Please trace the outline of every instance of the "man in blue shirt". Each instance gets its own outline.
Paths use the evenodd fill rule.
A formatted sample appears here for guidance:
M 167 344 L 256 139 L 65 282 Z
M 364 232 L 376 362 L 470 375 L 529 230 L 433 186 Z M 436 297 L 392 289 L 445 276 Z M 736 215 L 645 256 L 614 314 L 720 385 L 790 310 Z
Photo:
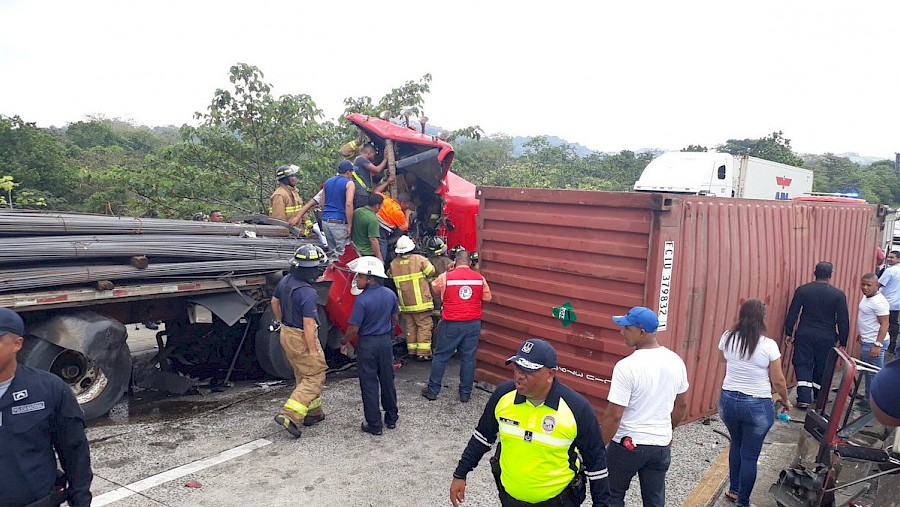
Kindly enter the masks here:
M 23 346 L 24 324 L 19 315 L 7 308 L 0 308 L 0 505 L 7 506 L 32 505 L 59 505 L 67 501 L 71 507 L 89 507 L 92 499 L 90 488 L 92 477 L 89 448 L 84 429 L 83 413 L 71 389 L 62 379 L 48 372 L 17 364 L 17 353 Z M 57 460 L 65 473 L 63 477 L 58 477 Z
M 353 203 L 355 188 L 355 184 L 352 179 L 353 164 L 345 159 L 338 165 L 338 174 L 325 181 L 323 188 L 323 212 L 322 216 L 325 236 L 328 244 L 340 256 L 344 254 L 344 248 L 350 241 L 350 232 L 352 227 Z
M 384 425 L 391 429 L 395 428 L 398 418 L 397 398 L 394 379 L 392 343 L 394 327 L 399 325 L 399 301 L 394 291 L 380 285 L 376 278 L 386 278 L 383 264 L 377 257 L 365 256 L 354 260 L 348 266 L 356 275 L 356 286 L 363 291 L 357 296 L 348 322 L 349 326 L 341 342 L 343 354 L 347 354 L 347 345 L 358 333 L 357 354 L 357 365 L 365 418 L 360 430 L 373 435 L 383 434 L 381 407 L 384 411 Z M 379 406 L 379 387 L 380 391 L 381 408 Z
M 898 336 L 900 332 L 900 304 L 900 251 L 893 250 L 886 257 L 886 268 L 879 278 L 879 282 L 882 287 L 881 292 L 888 301 L 890 305 L 889 324 L 888 336 L 890 337 L 888 352 L 894 353 Z

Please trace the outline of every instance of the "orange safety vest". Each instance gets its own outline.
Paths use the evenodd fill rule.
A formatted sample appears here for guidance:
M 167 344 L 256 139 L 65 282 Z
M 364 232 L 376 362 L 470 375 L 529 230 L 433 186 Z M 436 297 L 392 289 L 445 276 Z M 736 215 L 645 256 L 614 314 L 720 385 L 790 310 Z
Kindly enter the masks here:
M 399 298 L 399 311 L 412 313 L 432 310 L 434 307 L 432 295 L 429 284 L 425 278 L 434 273 L 435 268 L 425 257 L 415 254 L 405 254 L 394 259 L 390 265 L 391 275 L 396 285 Z
M 457 321 L 479 320 L 482 316 L 482 299 L 484 280 L 480 274 L 468 267 L 462 266 L 446 273 L 446 286 L 443 297 L 442 320 Z

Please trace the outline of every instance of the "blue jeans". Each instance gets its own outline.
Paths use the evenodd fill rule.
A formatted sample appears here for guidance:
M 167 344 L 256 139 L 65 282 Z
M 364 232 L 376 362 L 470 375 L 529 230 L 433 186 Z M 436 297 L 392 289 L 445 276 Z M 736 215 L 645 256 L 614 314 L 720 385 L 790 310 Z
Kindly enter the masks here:
M 889 340 L 885 338 L 884 344 L 881 348 L 879 356 L 876 358 L 870 358 L 869 353 L 873 347 L 873 343 L 861 343 L 861 360 L 866 363 L 882 368 L 884 363 L 885 350 L 889 344 Z M 870 395 L 870 383 L 874 374 L 866 372 L 864 375 L 865 377 L 865 400 L 868 404 Z
M 460 356 L 460 376 L 459 395 L 470 395 L 473 389 L 475 364 L 475 357 L 481 326 L 481 320 L 457 321 L 450 321 L 442 320 L 439 324 L 436 347 L 433 353 L 433 357 L 428 385 L 429 391 L 435 395 L 440 393 L 443 377 L 447 363 L 457 349 Z
M 611 441 L 607 448 L 607 460 L 609 472 L 609 485 L 611 497 L 610 507 L 625 507 L 624 499 L 633 477 L 636 473 L 639 477 L 643 507 L 665 507 L 665 476 L 671 462 L 671 446 L 661 446 L 639 445 L 632 450 L 628 450 L 616 441 Z
M 739 392 L 723 390 L 718 405 L 718 411 L 721 419 L 728 429 L 731 439 L 729 453 L 730 491 L 738 495 L 737 505 L 743 507 L 750 506 L 750 496 L 756 481 L 758 460 L 765 437 L 774 422 L 775 416 L 773 399 L 767 398 L 757 398 Z

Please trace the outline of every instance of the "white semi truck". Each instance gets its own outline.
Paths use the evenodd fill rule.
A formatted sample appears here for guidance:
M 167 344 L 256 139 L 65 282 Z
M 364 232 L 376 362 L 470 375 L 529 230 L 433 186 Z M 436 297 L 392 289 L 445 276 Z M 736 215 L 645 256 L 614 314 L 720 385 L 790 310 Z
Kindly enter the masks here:
M 650 162 L 633 187 L 635 191 L 642 191 L 774 200 L 789 200 L 812 192 L 813 171 L 749 156 L 734 156 L 726 153 L 710 152 L 666 152 Z

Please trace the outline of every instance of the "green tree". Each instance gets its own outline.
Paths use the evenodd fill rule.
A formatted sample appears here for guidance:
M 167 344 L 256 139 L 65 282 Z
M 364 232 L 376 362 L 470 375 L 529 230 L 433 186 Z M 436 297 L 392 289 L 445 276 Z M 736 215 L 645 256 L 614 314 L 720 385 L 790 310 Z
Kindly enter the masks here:
M 231 67 L 229 78 L 232 85 L 231 89 L 217 89 L 206 112 L 194 114 L 200 122 L 197 126 L 183 125 L 180 130 L 181 142 L 174 147 L 161 150 L 148 157 L 146 166 L 140 174 L 124 175 L 130 191 L 135 197 L 137 208 L 154 208 L 164 215 L 189 216 L 200 207 L 217 206 L 233 213 L 266 213 L 269 197 L 275 185 L 274 172 L 276 167 L 290 163 L 302 167 L 300 188 L 302 197 L 310 198 L 322 180 L 333 172 L 333 162 L 337 141 L 335 125 L 322 121 L 322 112 L 308 94 L 273 95 L 271 84 L 263 81 L 264 74 L 256 66 L 240 63 Z
M 733 155 L 747 155 L 799 167 L 803 165 L 803 159 L 794 153 L 790 145 L 790 139 L 785 138 L 782 131 L 778 131 L 757 139 L 730 139 L 724 144 L 718 146 L 717 151 L 729 153 Z
M 17 116 L 7 117 L 0 114 L 0 174 L 11 176 L 19 187 L 18 192 L 24 195 L 32 195 L 34 200 L 43 199 L 46 204 L 57 209 L 72 209 L 73 204 L 67 198 L 68 192 L 76 179 L 75 173 L 68 165 L 65 146 L 57 135 L 45 129 L 38 128 L 34 123 L 26 122 Z
M 694 145 L 692 144 L 682 149 L 679 151 L 684 152 L 708 152 L 708 148 L 704 146 L 700 145 Z

